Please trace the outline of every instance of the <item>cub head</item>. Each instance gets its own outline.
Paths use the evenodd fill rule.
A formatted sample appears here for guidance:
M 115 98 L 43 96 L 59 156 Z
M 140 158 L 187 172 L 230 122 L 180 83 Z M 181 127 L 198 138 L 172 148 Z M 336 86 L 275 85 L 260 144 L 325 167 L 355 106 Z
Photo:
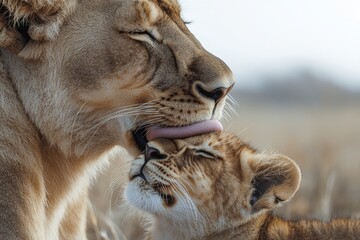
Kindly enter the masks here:
M 3 49 L 2 54 L 9 68 L 10 75 L 18 88 L 19 96 L 34 123 L 51 145 L 56 145 L 65 152 L 78 156 L 90 152 L 99 151 L 118 143 L 136 154 L 145 146 L 144 129 L 155 126 L 182 126 L 210 119 L 219 119 L 228 93 L 234 82 L 231 71 L 222 61 L 205 50 L 188 29 L 181 17 L 180 6 L 176 0 L 91 0 L 78 2 L 59 30 L 58 34 L 49 41 L 40 41 L 25 29 L 32 30 L 32 21 L 26 22 L 31 26 L 23 26 L 21 33 L 26 41 L 22 50 L 17 54 Z
M 298 189 L 301 177 L 299 168 L 292 160 L 282 155 L 275 154 L 259 153 L 237 137 L 228 133 L 213 133 L 181 140 L 159 139 L 149 142 L 144 155 L 140 155 L 132 164 L 130 172 L 130 181 L 127 186 L 124 195 L 127 202 L 140 209 L 177 226 L 189 226 L 183 223 L 194 224 L 201 227 L 209 227 L 213 230 L 229 226 L 236 226 L 253 218 L 260 212 L 271 209 L 290 199 Z

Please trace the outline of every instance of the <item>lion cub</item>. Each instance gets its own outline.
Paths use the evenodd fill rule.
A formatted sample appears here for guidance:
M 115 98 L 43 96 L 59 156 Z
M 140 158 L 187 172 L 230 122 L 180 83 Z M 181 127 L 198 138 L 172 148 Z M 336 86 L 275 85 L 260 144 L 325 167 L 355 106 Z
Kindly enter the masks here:
M 125 190 L 125 198 L 127 202 L 139 209 L 149 213 L 152 217 L 152 225 L 146 238 L 154 240 L 173 239 L 240 239 L 244 240 L 267 239 L 279 240 L 284 239 L 360 239 L 360 221 L 354 220 L 337 220 L 327 223 L 312 221 L 303 221 L 295 222 L 283 220 L 272 215 L 270 210 L 289 200 L 298 189 L 301 178 L 300 170 L 295 162 L 285 156 L 276 154 L 260 153 L 232 134 L 217 132 L 179 140 L 157 139 L 148 143 L 145 153 L 137 158 L 132 164 L 130 172 L 130 181 Z

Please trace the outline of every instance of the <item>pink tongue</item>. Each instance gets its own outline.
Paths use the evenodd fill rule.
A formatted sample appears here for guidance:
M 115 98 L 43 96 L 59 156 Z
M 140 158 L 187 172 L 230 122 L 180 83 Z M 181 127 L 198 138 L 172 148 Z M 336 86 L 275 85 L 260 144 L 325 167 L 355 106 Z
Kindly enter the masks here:
M 200 122 L 194 124 L 182 127 L 174 127 L 162 128 L 160 127 L 151 129 L 147 132 L 146 137 L 148 141 L 151 141 L 156 138 L 184 138 L 202 134 L 215 131 L 222 131 L 223 127 L 221 123 L 217 120 L 208 120 Z

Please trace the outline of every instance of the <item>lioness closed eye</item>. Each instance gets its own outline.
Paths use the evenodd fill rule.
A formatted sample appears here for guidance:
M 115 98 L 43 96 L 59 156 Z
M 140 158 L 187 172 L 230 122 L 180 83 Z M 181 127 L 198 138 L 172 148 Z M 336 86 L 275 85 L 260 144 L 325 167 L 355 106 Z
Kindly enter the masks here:
M 260 153 L 232 134 L 218 132 L 181 140 L 157 139 L 148 143 L 144 155 L 140 155 L 132 164 L 130 172 L 130 181 L 125 190 L 125 198 L 128 203 L 152 215 L 152 226 L 147 235 L 148 239 L 159 240 L 168 239 L 219 239 L 223 240 L 230 239 L 253 240 L 270 239 L 275 240 L 298 239 L 360 239 L 360 222 L 355 220 L 335 220 L 330 223 L 311 221 L 292 222 L 283 220 L 272 215 L 270 210 L 291 198 L 299 187 L 301 176 L 300 171 L 296 163 L 283 155 Z

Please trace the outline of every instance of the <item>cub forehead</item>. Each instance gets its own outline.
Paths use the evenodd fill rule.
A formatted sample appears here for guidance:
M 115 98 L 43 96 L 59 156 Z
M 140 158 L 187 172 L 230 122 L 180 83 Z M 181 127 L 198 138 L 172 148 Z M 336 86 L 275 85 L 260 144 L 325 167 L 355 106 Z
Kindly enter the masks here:
M 220 157 L 228 157 L 239 156 L 239 153 L 246 150 L 252 153 L 256 150 L 246 143 L 241 140 L 240 138 L 233 134 L 225 132 L 214 132 L 210 133 L 194 136 L 183 139 L 164 139 L 160 138 L 150 141 L 148 145 L 162 150 L 163 152 L 170 153 L 175 153 L 175 154 L 180 152 L 184 153 L 184 149 L 199 150 L 203 150 L 208 151 Z
M 148 147 L 151 147 L 160 150 L 160 152 L 165 153 L 169 153 L 169 154 L 173 153 L 177 153 L 179 150 L 179 149 L 175 141 L 170 139 L 162 138 L 158 138 L 147 143 Z
M 207 143 L 209 145 L 214 145 L 217 143 L 219 143 L 219 138 L 220 140 L 223 133 L 219 132 L 211 132 L 209 133 L 203 134 L 190 137 L 183 139 L 180 140 L 184 141 L 189 146 L 199 146 L 205 144 L 203 143 Z
M 220 150 L 225 148 L 231 145 L 238 145 L 239 143 L 239 138 L 232 134 L 230 134 L 226 132 L 210 132 L 212 133 L 208 133 L 196 136 L 190 137 L 183 140 L 187 143 L 187 147 L 194 148 L 200 148 L 198 147 L 210 148 L 216 150 Z
M 245 142 L 235 134 L 226 132 L 211 132 L 213 133 L 202 134 L 204 135 L 194 136 L 181 141 L 184 141 L 183 145 L 189 148 L 194 149 L 199 149 L 208 150 L 217 155 L 222 157 L 231 159 L 238 156 L 242 151 L 246 150 L 254 154 L 257 151 L 252 146 Z

